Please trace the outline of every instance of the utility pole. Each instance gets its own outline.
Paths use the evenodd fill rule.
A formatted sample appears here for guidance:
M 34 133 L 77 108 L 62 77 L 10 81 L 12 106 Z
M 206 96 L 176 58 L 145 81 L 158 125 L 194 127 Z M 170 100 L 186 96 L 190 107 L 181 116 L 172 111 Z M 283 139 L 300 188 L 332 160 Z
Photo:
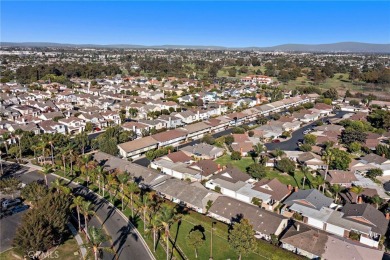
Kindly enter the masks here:
M 216 222 L 213 221 L 211 225 L 211 237 L 210 252 L 210 256 L 209 260 L 213 260 L 213 231 L 214 227 L 213 227 Z

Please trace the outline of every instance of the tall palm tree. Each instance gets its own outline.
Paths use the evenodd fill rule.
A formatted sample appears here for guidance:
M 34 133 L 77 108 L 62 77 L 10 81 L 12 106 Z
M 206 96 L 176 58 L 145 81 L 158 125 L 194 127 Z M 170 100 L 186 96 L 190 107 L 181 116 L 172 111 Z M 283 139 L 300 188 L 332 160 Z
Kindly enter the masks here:
M 45 182 L 46 186 L 48 186 L 48 182 L 47 177 L 52 171 L 52 166 L 48 164 L 45 164 L 42 168 L 42 173 L 43 173 L 45 178 Z
M 125 198 L 124 189 L 124 185 L 127 184 L 128 180 L 129 180 L 127 176 L 127 174 L 126 172 L 122 179 L 119 178 L 120 187 L 121 197 L 121 209 L 124 210 L 124 196 Z
M 350 192 L 352 192 L 356 194 L 357 195 L 356 198 L 356 203 L 358 203 L 358 198 L 360 194 L 364 191 L 364 188 L 361 186 L 354 186 L 350 188 Z
M 336 203 L 338 201 L 338 197 L 339 193 L 343 190 L 342 186 L 338 184 L 333 184 L 331 188 L 335 195 L 335 199 Z
M 105 171 L 103 166 L 99 165 L 95 168 L 95 170 L 97 177 L 99 191 L 98 189 L 99 195 L 101 191 L 101 184 L 100 180 L 102 177 L 102 175 L 105 175 Z
M 133 195 L 137 194 L 140 190 L 140 189 L 137 184 L 138 183 L 132 182 L 130 182 L 125 186 L 124 191 L 125 196 L 129 197 L 130 199 L 131 206 L 132 218 L 134 217 L 134 208 L 133 199 Z
M 152 201 L 150 197 L 146 194 L 142 196 L 141 202 L 139 206 L 140 209 L 143 213 L 144 231 L 144 232 L 146 231 L 147 221 L 147 214 L 150 209 L 152 205 Z
M 85 201 L 83 197 L 79 196 L 77 196 L 77 197 L 73 199 L 73 202 L 70 207 L 72 208 L 76 208 L 76 209 L 78 216 L 78 220 L 79 230 L 81 230 L 80 212 L 80 207 L 81 209 L 82 205 L 84 202 Z
M 279 158 L 284 155 L 285 155 L 285 152 L 278 148 L 276 149 L 272 152 L 275 157 Z
M 322 159 L 324 160 L 326 165 L 324 177 L 325 182 L 326 182 L 326 178 L 328 174 L 329 168 L 329 164 L 334 160 L 334 156 L 333 152 L 331 148 L 327 148 L 323 153 Z
M 87 231 L 88 235 L 88 241 L 84 245 L 85 248 L 92 249 L 92 253 L 94 254 L 94 259 L 97 260 L 99 259 L 99 256 L 103 250 L 110 253 L 115 254 L 115 251 L 111 248 L 102 246 L 102 244 L 110 240 L 112 238 L 111 237 L 105 234 L 102 228 L 97 228 L 93 226 L 94 227 L 90 227 Z
M 313 178 L 311 182 L 313 183 L 311 184 L 314 184 L 315 187 L 316 185 L 319 191 L 322 186 L 324 189 L 323 185 L 325 182 L 324 178 L 322 176 L 318 175 L 317 176 Z
M 38 149 L 38 146 L 34 145 L 32 145 L 31 148 L 32 152 L 33 150 L 34 156 L 34 160 L 38 161 L 37 160 L 36 153 Z
M 81 214 L 84 216 L 85 225 L 85 229 L 88 230 L 88 217 L 94 215 L 95 213 L 93 209 L 94 208 L 93 204 L 89 201 L 83 201 L 80 207 Z
M 163 229 L 164 229 L 164 234 L 166 242 L 166 248 L 167 260 L 169 260 L 169 243 L 170 227 L 171 225 L 174 221 L 174 210 L 170 207 L 164 204 L 159 212 L 159 220 Z
M 152 232 L 153 238 L 153 246 L 154 244 L 153 250 L 155 253 L 156 249 L 156 240 L 157 234 L 162 227 L 162 222 L 161 224 L 160 217 L 161 219 L 159 212 L 155 213 L 157 214 L 149 214 L 148 220 L 148 224 L 147 231 L 148 231 Z
M 8 148 L 8 139 L 10 138 L 10 134 L 7 132 L 8 133 L 3 133 L 2 136 L 3 142 L 5 146 L 6 150 L 7 155 L 9 153 Z
M 110 196 L 111 200 L 113 197 L 113 190 L 114 192 L 117 188 L 119 184 L 119 182 L 117 176 L 113 174 L 109 174 L 108 176 L 107 174 L 107 183 L 108 189 Z

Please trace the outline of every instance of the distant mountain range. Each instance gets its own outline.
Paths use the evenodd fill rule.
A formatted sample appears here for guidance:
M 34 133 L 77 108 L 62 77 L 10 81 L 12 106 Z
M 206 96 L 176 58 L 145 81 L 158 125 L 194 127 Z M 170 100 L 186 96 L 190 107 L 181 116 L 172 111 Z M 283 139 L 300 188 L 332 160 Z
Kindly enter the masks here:
M 11 47 L 46 47 L 69 48 L 116 48 L 139 49 L 190 49 L 213 50 L 243 50 L 266 51 L 297 52 L 338 52 L 361 53 L 390 53 L 390 44 L 378 44 L 355 42 L 344 42 L 325 44 L 287 44 L 268 47 L 233 47 L 213 46 L 191 45 L 156 45 L 152 46 L 142 45 L 120 44 L 101 45 L 95 44 L 67 44 L 61 43 L 39 42 L 0 42 L 0 46 L 5 47 L 7 46 Z

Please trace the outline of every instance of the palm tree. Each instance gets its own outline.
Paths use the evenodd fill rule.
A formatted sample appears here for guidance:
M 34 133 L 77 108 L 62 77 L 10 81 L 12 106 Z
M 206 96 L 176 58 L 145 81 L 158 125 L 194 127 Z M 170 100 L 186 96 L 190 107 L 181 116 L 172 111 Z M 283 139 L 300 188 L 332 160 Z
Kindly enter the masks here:
M 325 181 L 323 177 L 319 175 L 317 175 L 317 176 L 313 178 L 311 182 L 313 183 L 311 184 L 314 184 L 315 187 L 316 185 L 319 191 L 321 187 L 325 188 L 322 186 L 325 182 Z
M 147 231 L 151 231 L 153 236 L 153 242 L 154 248 L 153 246 L 154 253 L 156 250 L 156 240 L 157 234 L 162 227 L 161 221 L 160 220 L 160 216 L 158 212 L 156 213 L 158 214 L 149 214 Z
M 42 173 L 44 174 L 46 186 L 48 186 L 48 182 L 47 177 L 52 171 L 52 166 L 48 164 L 45 164 L 42 168 Z
M 356 194 L 357 195 L 356 199 L 356 203 L 358 203 L 358 198 L 360 194 L 364 191 L 364 188 L 361 186 L 354 186 L 350 188 L 350 192 L 352 192 Z
M 87 231 L 88 235 L 88 240 L 86 244 L 84 244 L 84 247 L 89 249 L 90 248 L 91 248 L 94 255 L 94 259 L 97 260 L 99 259 L 99 256 L 103 250 L 110 253 L 115 254 L 115 251 L 111 248 L 102 246 L 102 244 L 110 240 L 112 238 L 111 237 L 105 234 L 102 228 L 97 228 L 93 226 L 94 227 L 90 227 Z
M 84 216 L 85 225 L 85 229 L 88 230 L 88 226 L 87 221 L 88 223 L 88 217 L 94 215 L 95 211 L 94 213 L 93 207 L 94 208 L 91 202 L 89 201 L 83 201 L 80 207 L 80 210 L 81 212 Z
M 331 148 L 327 148 L 323 153 L 322 159 L 325 161 L 326 167 L 324 177 L 325 182 L 326 182 L 326 178 L 328 174 L 329 169 L 329 165 L 334 159 L 334 155 Z
M 261 153 L 265 151 L 266 151 L 266 149 L 264 145 L 260 143 L 255 144 L 257 145 L 252 146 L 253 148 L 254 153 L 255 151 L 255 155 L 256 159 L 258 157 L 260 157 Z
M 338 199 L 338 194 L 343 190 L 342 186 L 338 184 L 334 184 L 331 188 L 335 195 L 335 200 L 337 203 Z
M 57 191 L 56 192 L 65 194 L 67 195 L 71 193 L 71 189 L 67 186 L 64 183 L 63 179 L 57 178 L 52 184 L 52 188 Z
M 100 195 L 101 189 L 101 184 L 100 179 L 102 178 L 104 182 L 106 176 L 105 175 L 106 173 L 103 166 L 99 165 L 95 168 L 95 173 L 96 171 L 98 181 L 99 193 Z M 104 198 L 104 195 L 103 196 Z
M 132 217 L 134 217 L 134 212 L 133 199 L 133 195 L 139 192 L 140 190 L 140 189 L 137 184 L 138 183 L 132 182 L 131 182 L 127 184 L 124 190 L 125 195 L 130 198 L 131 207 Z
M 122 179 L 119 179 L 120 186 L 121 198 L 121 209 L 124 210 L 124 195 L 125 197 L 124 190 L 124 186 L 128 181 L 127 173 L 126 172 Z
M 304 176 L 303 178 L 302 189 L 305 189 L 305 185 L 307 176 L 310 172 L 308 167 L 303 165 L 301 166 L 301 170 Z
M 279 158 L 284 155 L 285 155 L 285 152 L 278 148 L 272 152 L 275 157 Z
M 34 145 L 32 145 L 31 148 L 32 152 L 33 150 L 34 156 L 34 160 L 36 160 L 37 162 L 36 151 L 38 150 L 38 146 Z
M 377 209 L 378 209 L 380 205 L 381 205 L 383 201 L 382 198 L 377 195 L 373 195 L 375 196 L 371 197 L 370 202 L 371 200 L 371 203 L 375 204 L 376 208 Z
M 116 189 L 119 184 L 119 182 L 117 176 L 113 174 L 109 174 L 107 177 L 107 185 L 109 189 L 108 189 L 110 196 L 111 200 L 113 196 L 113 190 L 117 190 Z
M 164 229 L 164 233 L 166 241 L 166 246 L 167 260 L 169 260 L 169 243 L 170 227 L 171 225 L 174 221 L 174 210 L 170 207 L 167 205 L 163 205 L 160 211 L 159 212 L 159 220 L 163 229 Z
M 77 196 L 77 197 L 73 199 L 73 202 L 70 207 L 72 208 L 76 208 L 77 214 L 78 214 L 78 218 L 79 230 L 81 230 L 80 213 L 80 208 L 84 202 L 84 198 L 80 196 Z
M 144 231 L 146 231 L 146 225 L 147 227 L 146 219 L 147 213 L 152 205 L 152 201 L 149 195 L 143 195 L 142 198 L 140 205 L 139 204 L 140 209 L 143 213 Z
M 5 146 L 6 150 L 7 155 L 9 153 L 8 148 L 8 139 L 10 138 L 10 134 L 7 132 L 8 133 L 3 133 L 2 136 L 3 142 Z

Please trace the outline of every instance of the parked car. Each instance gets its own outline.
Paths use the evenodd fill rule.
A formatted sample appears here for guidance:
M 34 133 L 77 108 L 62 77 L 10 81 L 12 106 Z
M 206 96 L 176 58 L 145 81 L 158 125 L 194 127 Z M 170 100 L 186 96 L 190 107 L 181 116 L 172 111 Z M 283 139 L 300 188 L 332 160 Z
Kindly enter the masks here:
M 272 143 L 280 143 L 280 140 L 279 139 L 276 139 L 272 140 Z
M 9 199 L 2 202 L 2 208 L 6 209 L 12 206 L 14 206 L 20 204 L 22 202 L 20 198 L 19 200 L 18 198 L 16 199 Z
M 21 205 L 19 206 L 18 206 L 12 209 L 12 214 L 15 214 L 23 211 L 28 209 L 30 207 L 27 205 Z
M 10 210 L 4 210 L 6 211 L 2 211 L 0 214 L 0 219 L 3 219 L 4 218 L 12 215 L 12 211 Z

